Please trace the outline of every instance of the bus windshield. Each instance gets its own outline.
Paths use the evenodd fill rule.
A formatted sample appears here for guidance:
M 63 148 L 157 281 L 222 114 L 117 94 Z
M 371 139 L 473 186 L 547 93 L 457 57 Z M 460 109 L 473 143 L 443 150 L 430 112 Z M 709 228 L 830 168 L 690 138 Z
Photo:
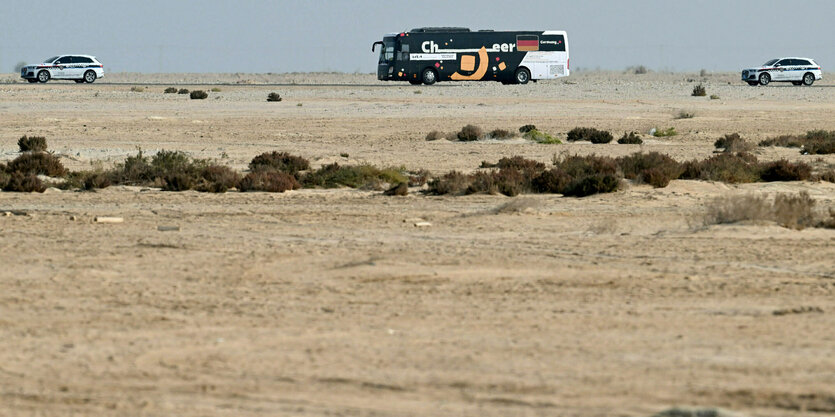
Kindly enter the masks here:
M 383 46 L 380 53 L 380 63 L 386 63 L 390 62 L 394 60 L 395 48 L 395 43 L 393 39 L 388 38 L 384 39 Z

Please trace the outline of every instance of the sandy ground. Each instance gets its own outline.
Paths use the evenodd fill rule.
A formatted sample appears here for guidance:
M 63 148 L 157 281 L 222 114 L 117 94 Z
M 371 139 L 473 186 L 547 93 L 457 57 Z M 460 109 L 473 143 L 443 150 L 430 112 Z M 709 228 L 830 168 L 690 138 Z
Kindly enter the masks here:
M 835 414 L 835 230 L 788 230 L 772 224 L 703 225 L 705 205 L 718 195 L 809 191 L 821 210 L 835 206 L 835 184 L 813 182 L 734 185 L 677 180 L 664 190 L 629 184 L 617 193 L 578 199 L 555 195 L 435 197 L 415 193 L 394 199 L 369 190 L 306 190 L 283 193 L 169 193 L 136 187 L 113 187 L 93 193 L 50 190 L 43 194 L 0 193 L 0 210 L 22 214 L 0 217 L 0 415 L 7 416 L 205 416 L 305 415 L 310 416 L 506 416 L 511 415 L 646 416 L 675 405 L 719 406 L 761 416 Z M 380 83 L 368 75 L 300 74 L 110 74 L 99 83 L 0 84 L 0 162 L 15 158 L 20 135 L 43 135 L 70 169 L 108 166 L 137 151 L 180 150 L 242 169 L 258 153 L 279 149 L 304 156 L 317 165 L 333 162 L 472 171 L 482 162 L 519 154 L 546 162 L 559 153 L 619 155 L 656 149 L 680 160 L 709 156 L 715 139 L 734 131 L 753 141 L 780 134 L 835 127 L 835 85 L 748 87 L 731 75 L 581 73 L 564 80 L 522 86 L 470 83 L 418 87 Z M 511 130 L 529 122 L 560 137 L 577 125 L 644 133 L 646 145 L 536 144 L 521 141 L 465 143 L 423 141 L 429 130 L 455 130 L 468 123 Z M 758 158 L 803 160 L 820 167 L 835 163 L 835 156 L 801 156 L 796 149 L 761 148 Z M 222 84 L 203 101 L 161 92 L 167 86 L 210 89 L 197 83 Z M 676 127 L 679 137 L 652 139 L 645 134 L 652 127 Z M 720 99 L 690 97 L 691 88 L 700 81 Z M 124 216 L 123 224 L 94 224 L 94 216 Z M 271 90 L 285 97 L 279 104 L 264 101 Z M 693 119 L 674 120 L 679 111 L 696 113 Z M 159 226 L 178 226 L 180 231 L 160 231 Z

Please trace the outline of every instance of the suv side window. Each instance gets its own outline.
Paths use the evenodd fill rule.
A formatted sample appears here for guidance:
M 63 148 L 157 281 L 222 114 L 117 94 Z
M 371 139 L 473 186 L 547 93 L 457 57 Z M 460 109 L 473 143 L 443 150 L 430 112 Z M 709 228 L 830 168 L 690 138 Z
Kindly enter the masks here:
M 808 60 L 804 60 L 800 59 L 799 60 L 795 60 L 796 62 L 795 66 L 796 65 L 805 66 L 811 66 L 811 64 Z
M 92 59 L 85 57 L 78 57 L 76 58 L 80 61 L 77 61 L 81 63 L 89 64 L 93 63 Z
M 62 57 L 55 62 L 55 64 L 67 64 L 71 63 L 71 61 L 70 57 L 66 56 L 64 57 Z
M 782 67 L 793 65 L 790 59 L 784 59 L 780 61 L 776 64 Z

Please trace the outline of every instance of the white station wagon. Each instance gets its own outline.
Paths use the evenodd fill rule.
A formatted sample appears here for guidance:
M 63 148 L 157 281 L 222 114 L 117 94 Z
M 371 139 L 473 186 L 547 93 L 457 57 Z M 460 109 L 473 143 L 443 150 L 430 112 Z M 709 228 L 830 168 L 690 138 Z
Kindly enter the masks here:
M 26 66 L 21 69 L 21 77 L 32 83 L 38 82 L 45 83 L 52 79 L 59 80 L 73 80 L 77 83 L 93 83 L 95 80 L 104 76 L 103 66 L 94 56 L 84 55 L 60 55 L 45 60 L 44 63 L 38 65 Z
M 816 81 L 822 79 L 821 67 L 812 59 L 796 57 L 787 57 L 789 58 L 772 59 L 759 67 L 742 70 L 742 80 L 747 82 L 750 86 L 767 85 L 771 82 L 790 82 L 797 86 L 803 85 L 810 86 Z

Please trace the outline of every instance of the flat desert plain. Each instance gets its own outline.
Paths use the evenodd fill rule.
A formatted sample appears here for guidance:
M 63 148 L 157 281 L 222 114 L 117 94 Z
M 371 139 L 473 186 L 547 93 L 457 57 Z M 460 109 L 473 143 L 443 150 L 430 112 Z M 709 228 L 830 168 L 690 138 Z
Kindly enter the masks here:
M 743 184 L 675 180 L 664 189 L 626 182 L 617 193 L 578 198 L 549 195 L 428 196 L 415 187 L 406 197 L 387 197 L 377 190 L 299 190 L 280 194 L 168 192 L 148 188 L 116 186 L 94 192 L 49 190 L 42 194 L 0 192 L 0 225 L 0 416 L 512 416 L 648 416 L 674 406 L 720 407 L 751 416 L 814 416 L 835 414 L 835 231 L 817 228 L 793 230 L 768 223 L 704 224 L 706 208 L 717 196 L 809 192 L 822 212 L 835 206 L 835 183 L 809 181 Z M 0 161 L 17 157 L 17 139 L 24 134 L 46 136 L 52 151 L 72 170 L 107 168 L 138 151 L 180 150 L 244 170 L 251 158 L 264 151 L 286 151 L 309 159 L 314 168 L 331 162 L 426 169 L 436 173 L 476 170 L 481 162 L 516 155 L 547 162 L 559 154 L 623 155 L 657 150 L 681 161 L 712 156 L 714 140 L 735 131 L 750 141 L 815 129 L 835 130 L 835 85 L 826 80 L 807 88 L 780 85 L 752 88 L 733 75 L 591 73 L 523 86 L 477 83 L 418 86 L 379 83 L 373 75 L 315 74 L 111 74 L 91 86 L 65 82 L 0 84 Z M 560 137 L 578 125 L 643 134 L 644 145 L 538 144 L 521 140 L 472 142 L 424 141 L 429 130 L 456 131 L 466 124 L 513 130 L 528 123 Z M 818 168 L 835 165 L 835 156 L 804 156 L 796 148 L 756 148 L 758 159 L 805 161 Z M 208 90 L 220 83 L 205 101 L 162 92 L 167 86 Z M 679 136 L 652 139 L 646 132 L 675 126 Z M 700 82 L 719 99 L 691 96 L 692 87 Z M 122 224 L 94 224 L 95 216 L 122 216 Z M 268 104 L 265 96 L 275 90 L 285 100 Z M 690 119 L 675 119 L 681 110 L 696 115 Z

